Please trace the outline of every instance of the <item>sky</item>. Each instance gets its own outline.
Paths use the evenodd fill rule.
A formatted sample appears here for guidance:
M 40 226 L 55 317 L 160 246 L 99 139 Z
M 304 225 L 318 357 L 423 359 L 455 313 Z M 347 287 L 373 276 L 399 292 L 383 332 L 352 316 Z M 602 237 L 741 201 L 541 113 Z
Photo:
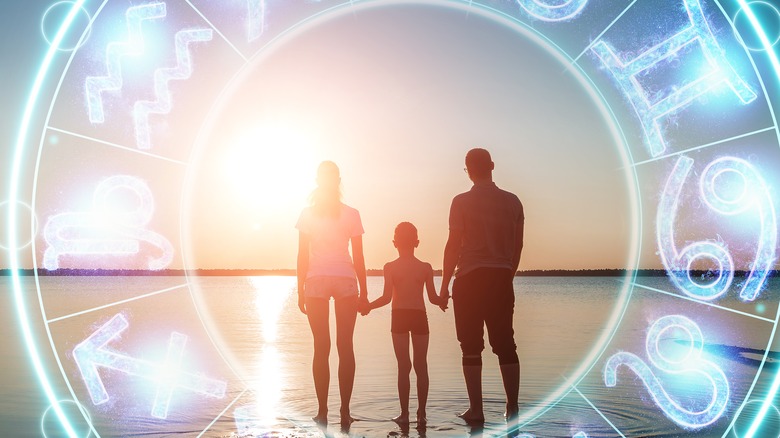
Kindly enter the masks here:
M 314 185 L 315 168 L 321 160 L 333 160 L 341 167 L 343 201 L 362 213 L 367 267 L 378 268 L 396 256 L 391 240 L 394 226 L 401 221 L 415 222 L 421 236 L 417 256 L 440 268 L 451 198 L 471 187 L 462 165 L 466 150 L 483 146 L 493 153 L 496 185 L 517 194 L 526 209 L 526 241 L 520 269 L 661 268 L 655 233 L 657 207 L 665 181 L 678 157 L 650 161 L 636 118 L 624 96 L 588 47 L 622 10 L 592 1 L 576 18 L 556 24 L 532 19 L 516 6 L 491 4 L 527 24 L 520 26 L 501 16 L 455 2 L 445 5 L 369 2 L 323 14 L 294 27 L 329 4 L 268 2 L 263 36 L 250 42 L 247 38 L 245 3 L 234 0 L 218 8 L 207 2 L 193 2 L 203 17 L 184 3 L 168 2 L 164 17 L 144 21 L 145 48 L 121 59 L 123 88 L 101 94 L 105 122 L 92 121 L 84 86 L 88 78 L 106 76 L 106 49 L 112 41 L 126 41 L 125 2 L 87 3 L 75 23 L 85 29 L 88 15 L 97 17 L 79 50 L 58 55 L 35 114 L 29 150 L 25 154 L 21 195 L 36 211 L 35 243 L 22 250 L 24 267 L 41 266 L 53 259 L 62 267 L 144 269 L 150 261 L 172 268 L 242 269 L 294 267 L 297 235 L 294 224 Z M 760 93 L 754 104 L 740 105 L 727 88 L 702 97 L 663 123 L 670 149 L 681 151 L 764 129 L 761 133 L 694 152 L 696 175 L 724 149 L 766 166 L 777 159 L 777 136 L 756 76 L 745 52 L 715 8 L 708 10 L 718 36 L 741 76 Z M 4 57 L 3 78 L 10 98 L 2 102 L 4 138 L 12 139 L 33 74 L 48 45 L 43 37 L 56 21 L 56 9 L 40 24 L 49 2 L 4 6 L 5 33 L 19 37 L 2 39 Z M 675 228 L 677 246 L 696 239 L 725 239 L 741 267 L 749 264 L 762 226 L 747 213 L 736 229 L 722 229 L 723 217 L 701 208 L 693 187 L 684 192 Z M 150 114 L 147 149 L 141 149 L 133 112 L 137 102 L 154 102 L 154 71 L 175 65 L 174 37 L 179 30 L 212 31 L 189 45 L 193 69 L 186 79 L 170 80 L 170 110 Z M 650 6 L 646 1 L 628 11 L 602 38 L 629 55 L 685 24 L 685 16 L 673 7 L 651 32 L 631 23 Z M 675 59 L 638 78 L 646 88 L 660 94 L 694 72 L 702 54 L 688 47 Z M 113 254 L 47 255 L 67 240 L 105 243 Z M 47 222 L 51 231 L 60 225 L 59 243 L 44 239 Z M 762 173 L 771 186 L 775 178 L 771 167 Z M 80 35 L 77 31 L 66 38 L 72 45 Z M 117 223 L 125 227 L 122 235 L 115 234 Z

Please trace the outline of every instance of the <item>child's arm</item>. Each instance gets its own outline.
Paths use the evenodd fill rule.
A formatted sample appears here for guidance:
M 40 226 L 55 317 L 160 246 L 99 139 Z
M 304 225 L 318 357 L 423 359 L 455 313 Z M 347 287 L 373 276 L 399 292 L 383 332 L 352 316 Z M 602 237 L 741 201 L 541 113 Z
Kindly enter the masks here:
M 372 310 L 384 306 L 391 302 L 393 290 L 392 271 L 389 267 L 389 264 L 385 264 L 383 271 L 384 279 L 384 284 L 383 293 L 380 297 L 373 301 L 369 303 L 367 309 L 366 314 Z
M 447 307 L 447 299 L 440 296 L 436 293 L 435 286 L 433 279 L 433 269 L 429 263 L 426 267 L 428 272 L 426 276 L 425 285 L 429 301 L 431 303 L 440 307 L 444 312 Z

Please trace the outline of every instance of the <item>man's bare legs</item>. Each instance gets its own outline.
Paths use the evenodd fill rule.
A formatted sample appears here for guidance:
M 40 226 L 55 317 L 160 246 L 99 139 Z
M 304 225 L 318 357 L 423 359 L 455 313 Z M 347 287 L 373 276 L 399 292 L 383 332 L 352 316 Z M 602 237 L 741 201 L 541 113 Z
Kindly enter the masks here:
M 339 359 L 338 378 L 339 376 L 339 390 L 341 401 L 340 413 L 342 427 L 346 427 L 353 421 L 349 407 L 353 390 L 355 371 L 355 359 L 353 343 L 353 337 L 356 320 L 358 304 L 358 298 L 356 296 L 342 298 L 335 300 L 336 328 L 336 340 Z
M 458 416 L 469 423 L 474 422 L 479 423 L 484 422 L 484 414 L 483 409 L 481 377 L 482 369 L 482 365 L 463 365 L 463 374 L 469 400 L 469 409 Z
M 505 414 L 507 421 L 512 421 L 516 419 L 519 413 L 518 396 L 519 390 L 520 368 L 519 363 L 508 364 L 500 365 L 500 368 L 503 384 L 507 399 L 506 404 L 506 412 Z
M 393 421 L 404 424 L 409 422 L 409 405 L 410 383 L 410 374 L 412 366 L 409 349 L 409 333 L 392 333 L 392 340 L 398 367 L 397 384 L 401 411 L 399 416 L 393 418 Z
M 312 369 L 316 395 L 318 402 L 318 410 L 317 415 L 312 419 L 319 424 L 327 424 L 328 405 L 329 373 L 329 356 L 331 343 L 329 329 L 329 300 L 318 298 L 306 298 L 306 306 L 307 316 L 313 336 L 314 344 L 314 351 Z
M 414 361 L 413 364 L 417 382 L 417 396 L 418 400 L 417 419 L 417 428 L 427 425 L 426 409 L 429 387 L 429 380 L 427 362 L 427 353 L 429 342 L 429 334 L 419 335 L 411 334 Z

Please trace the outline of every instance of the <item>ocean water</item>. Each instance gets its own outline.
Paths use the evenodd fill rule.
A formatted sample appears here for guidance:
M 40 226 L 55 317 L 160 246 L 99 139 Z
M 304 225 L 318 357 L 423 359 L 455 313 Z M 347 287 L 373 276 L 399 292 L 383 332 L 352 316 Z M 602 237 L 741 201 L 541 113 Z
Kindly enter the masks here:
M 345 431 L 339 425 L 339 403 L 334 319 L 331 312 L 332 340 L 329 427 L 317 429 L 309 418 L 317 411 L 311 373 L 312 338 L 306 318 L 297 308 L 294 277 L 40 277 L 40 308 L 33 278 L 24 278 L 30 310 L 41 317 L 33 321 L 48 373 L 62 399 L 75 397 L 91 419 L 93 436 L 379 436 L 497 436 L 525 433 L 540 437 L 571 437 L 582 431 L 588 436 L 740 436 L 740 421 L 732 432 L 732 423 L 745 400 L 751 401 L 743 412 L 754 411 L 777 371 L 772 345 L 778 310 L 778 287 L 773 282 L 755 303 L 741 303 L 733 292 L 710 304 L 683 299 L 666 278 L 637 278 L 634 285 L 621 278 L 593 277 L 516 277 L 515 333 L 521 365 L 521 420 L 517 426 L 503 422 L 504 401 L 498 364 L 486 339 L 483 378 L 486 421 L 484 428 L 471 428 L 454 415 L 468 407 L 452 313 L 427 304 L 431 331 L 428 358 L 430 381 L 427 428 L 403 428 L 390 421 L 399 411 L 396 387 L 396 363 L 391 342 L 389 305 L 358 318 L 354 340 L 357 366 L 351 409 L 356 421 Z M 619 351 L 630 352 L 645 362 L 672 399 L 689 412 L 705 411 L 714 396 L 711 382 L 700 373 L 668 374 L 649 359 L 646 347 L 649 326 L 668 316 L 689 318 L 701 331 L 702 340 L 673 328 L 662 333 L 657 347 L 669 362 L 693 356 L 722 370 L 728 381 L 727 404 L 712 423 L 700 428 L 683 427 L 663 412 L 642 379 L 626 366 L 619 367 L 615 387 L 606 386 L 603 372 L 607 359 Z M 85 378 L 74 361 L 73 348 L 119 316 L 128 325 L 98 347 L 131 363 L 144 363 L 157 370 L 166 362 L 170 372 L 166 377 L 129 371 L 121 365 L 97 368 L 109 400 L 96 403 L 90 398 Z M 224 383 L 226 391 L 220 398 L 178 383 L 183 375 Z M 4 405 L 4 416 L 22 415 L 43 396 L 31 394 Z M 17 372 L 8 372 L 2 378 L 5 395 L 22 386 Z M 73 404 L 62 404 L 85 437 L 90 432 Z M 58 436 L 59 428 L 51 414 L 41 420 L 45 436 Z M 382 293 L 382 277 L 368 277 L 369 293 L 372 300 Z M 150 415 L 155 401 L 168 407 L 164 419 Z M 187 339 L 180 351 L 172 347 L 173 332 Z M 415 378 L 412 372 L 411 412 L 416 411 Z M 767 423 L 771 429 L 780 418 L 769 416 Z M 159 394 L 167 387 L 172 388 L 169 398 Z M 24 351 L 17 351 L 20 362 L 27 362 Z M 27 369 L 24 378 L 34 378 Z

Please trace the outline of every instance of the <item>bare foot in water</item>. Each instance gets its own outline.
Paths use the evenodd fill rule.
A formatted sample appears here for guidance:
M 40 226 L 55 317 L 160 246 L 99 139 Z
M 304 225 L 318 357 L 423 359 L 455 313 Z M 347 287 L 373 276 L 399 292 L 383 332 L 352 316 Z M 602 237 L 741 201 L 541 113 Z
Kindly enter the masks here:
M 457 415 L 457 416 L 465 421 L 470 424 L 473 423 L 484 423 L 484 414 L 481 412 L 476 412 L 469 409 L 462 413 Z
M 315 423 L 316 424 L 322 426 L 327 426 L 328 422 L 327 417 L 327 412 L 323 413 L 318 413 L 317 416 L 311 418 Z
M 353 422 L 356 421 L 353 417 L 351 417 L 350 411 L 346 410 L 342 410 L 340 414 L 341 415 L 340 420 L 340 425 L 343 431 L 344 430 L 348 430 Z
M 399 416 L 392 418 L 392 422 L 393 421 L 399 424 L 408 424 L 409 422 L 409 413 L 407 412 L 402 412 Z
M 504 415 L 507 422 L 508 423 L 514 422 L 517 421 L 519 415 L 519 411 L 518 406 L 514 405 L 516 406 L 510 407 L 508 406 Z
M 427 425 L 427 420 L 425 412 L 419 412 L 418 410 L 417 415 L 417 428 L 425 428 Z

